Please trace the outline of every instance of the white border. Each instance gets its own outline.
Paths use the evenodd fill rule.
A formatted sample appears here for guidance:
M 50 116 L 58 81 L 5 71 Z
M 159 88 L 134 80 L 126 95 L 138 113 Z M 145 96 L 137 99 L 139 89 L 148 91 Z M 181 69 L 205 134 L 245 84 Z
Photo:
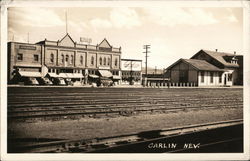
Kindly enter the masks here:
M 250 67 L 249 63 L 250 58 L 249 53 L 250 49 L 249 45 L 250 27 L 250 11 L 249 6 L 250 2 L 244 1 L 152 1 L 82 1 L 66 1 L 27 1 L 13 1 L 8 0 L 1 2 L 1 67 L 1 81 L 0 79 L 1 87 L 1 160 L 56 160 L 110 160 L 160 160 L 250 160 L 249 151 L 249 127 L 250 101 L 249 97 L 250 91 Z M 54 154 L 7 154 L 7 89 L 7 60 L 6 62 L 7 54 L 7 7 L 30 7 L 34 6 L 38 7 L 112 7 L 126 6 L 131 7 L 145 7 L 160 6 L 162 5 L 188 7 L 240 7 L 244 8 L 244 79 L 244 143 L 244 153 L 219 153 L 201 154 L 203 153 L 195 154 L 174 154 L 170 153 L 164 154 L 97 154 L 70 154 L 66 153 Z

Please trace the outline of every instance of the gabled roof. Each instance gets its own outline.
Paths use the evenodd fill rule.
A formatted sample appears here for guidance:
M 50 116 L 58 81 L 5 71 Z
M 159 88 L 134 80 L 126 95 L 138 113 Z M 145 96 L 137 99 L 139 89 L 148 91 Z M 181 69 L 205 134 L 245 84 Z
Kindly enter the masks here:
M 75 43 L 69 34 L 68 33 L 58 42 L 63 46 L 74 46 L 74 42 Z
M 104 48 L 112 48 L 112 47 L 106 39 L 105 37 L 104 40 L 97 46 Z
M 183 62 L 190 65 L 197 70 L 202 71 L 225 71 L 211 64 L 204 60 L 192 59 L 180 59 L 173 64 L 166 69 L 168 70 L 174 66 L 181 62 Z
M 234 64 L 226 61 L 224 58 L 225 57 L 229 56 L 231 57 L 236 56 L 234 54 L 222 52 L 215 51 L 205 50 L 200 50 L 199 52 L 192 57 L 191 58 L 191 59 L 196 56 L 196 55 L 202 51 L 211 57 L 215 59 L 225 66 L 226 67 L 236 67 L 240 66 L 238 64 Z

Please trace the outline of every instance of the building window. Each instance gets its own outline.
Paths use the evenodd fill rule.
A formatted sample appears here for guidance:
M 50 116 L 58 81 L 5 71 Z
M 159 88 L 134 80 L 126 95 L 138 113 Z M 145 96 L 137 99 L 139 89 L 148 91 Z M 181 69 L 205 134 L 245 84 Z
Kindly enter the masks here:
M 61 57 L 62 55 L 62 63 L 64 63 L 64 55 L 62 53 Z
M 51 53 L 50 58 L 50 62 L 53 63 L 54 61 L 54 55 L 55 54 Z
M 51 71 L 50 67 L 48 70 L 49 74 Z
M 23 54 L 18 53 L 17 55 L 17 59 L 18 61 L 22 61 L 23 59 Z
M 91 60 L 91 65 L 94 65 L 94 57 L 92 55 Z
M 100 57 L 99 60 L 99 64 L 102 65 L 102 57 Z
M 228 81 L 232 81 L 232 74 L 228 74 Z
M 74 59 L 73 55 L 71 55 L 71 64 L 73 64 L 73 59 Z
M 210 72 L 210 83 L 213 83 L 213 77 L 214 73 L 212 72 Z
M 222 75 L 223 74 L 219 73 L 219 83 L 222 83 Z
M 66 54 L 66 62 L 68 62 L 69 58 L 68 54 L 67 56 Z
M 118 59 L 116 57 L 115 62 L 115 66 L 119 65 L 118 64 Z
M 201 82 L 204 83 L 204 71 L 202 71 L 201 74 Z
M 80 59 L 80 64 L 83 65 L 83 56 L 81 56 Z
M 38 62 L 39 57 L 36 53 L 34 56 L 34 61 L 37 62 Z
M 108 60 L 107 65 L 110 65 L 111 59 L 109 57 Z
M 106 57 L 104 57 L 104 65 L 106 65 Z

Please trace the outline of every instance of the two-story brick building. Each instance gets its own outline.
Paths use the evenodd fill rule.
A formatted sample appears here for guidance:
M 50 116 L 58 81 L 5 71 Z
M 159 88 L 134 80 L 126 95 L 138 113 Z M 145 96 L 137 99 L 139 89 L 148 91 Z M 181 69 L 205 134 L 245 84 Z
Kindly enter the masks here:
M 17 83 L 18 81 L 17 76 L 26 77 L 58 77 L 75 81 L 79 81 L 86 84 L 89 83 L 94 82 L 101 77 L 105 77 L 115 82 L 119 82 L 121 79 L 121 48 L 116 48 L 110 45 L 108 41 L 105 38 L 100 44 L 94 45 L 79 44 L 73 41 L 69 34 L 67 34 L 59 41 L 50 41 L 46 39 L 35 44 L 12 42 L 8 42 L 8 83 Z

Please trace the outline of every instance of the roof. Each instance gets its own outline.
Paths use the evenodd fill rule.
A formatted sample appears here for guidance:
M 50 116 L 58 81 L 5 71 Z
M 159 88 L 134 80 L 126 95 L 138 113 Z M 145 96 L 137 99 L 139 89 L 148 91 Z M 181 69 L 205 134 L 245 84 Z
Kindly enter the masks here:
M 237 55 L 231 54 L 233 53 L 228 53 L 215 51 L 205 50 L 200 50 L 206 53 L 208 55 L 215 59 L 221 63 L 226 67 L 239 67 L 239 66 L 238 64 L 234 64 L 226 61 L 224 58 L 224 57 L 228 56 L 232 57 Z M 192 59 L 194 56 L 191 58 Z
M 217 67 L 211 64 L 204 60 L 192 59 L 179 59 L 179 60 L 167 68 L 168 69 L 172 68 L 174 66 L 180 62 L 182 61 L 183 62 L 189 64 L 197 70 L 204 71 L 224 71 L 224 70 Z

